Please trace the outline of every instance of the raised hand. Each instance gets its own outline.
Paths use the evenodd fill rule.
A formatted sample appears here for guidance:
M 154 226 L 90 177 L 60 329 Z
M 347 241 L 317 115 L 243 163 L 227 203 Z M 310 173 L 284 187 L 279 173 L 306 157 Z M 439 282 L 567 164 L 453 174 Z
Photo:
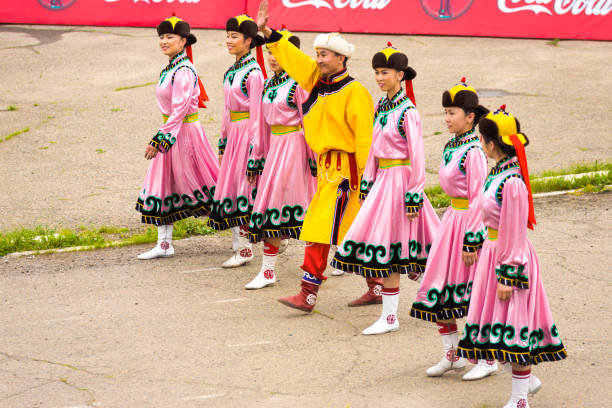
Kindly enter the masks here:
M 269 9 L 268 0 L 262 0 L 260 4 L 256 21 L 259 30 L 265 33 L 266 33 L 266 26 L 269 19 Z

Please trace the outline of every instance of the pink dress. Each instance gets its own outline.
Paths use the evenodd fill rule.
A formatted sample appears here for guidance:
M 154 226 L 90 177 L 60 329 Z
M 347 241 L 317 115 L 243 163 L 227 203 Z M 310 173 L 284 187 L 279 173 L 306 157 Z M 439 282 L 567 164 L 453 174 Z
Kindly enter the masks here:
M 249 239 L 253 242 L 258 242 L 264 238 L 283 237 L 299 238 L 306 211 L 316 189 L 316 157 L 305 141 L 301 115 L 298 107 L 308 98 L 308 93 L 301 88 L 288 74 L 283 72 L 265 81 L 263 96 L 263 119 L 261 137 L 255 140 L 249 159 L 247 173 L 254 175 L 261 175 L 258 185 L 258 190 L 249 225 Z M 267 153 L 264 149 L 269 146 Z
M 527 365 L 564 359 L 567 355 L 552 316 L 541 278 L 538 262 L 534 248 L 527 238 L 528 195 L 516 157 L 502 159 L 491 171 L 486 179 L 479 205 L 488 234 L 482 249 L 475 274 L 470 304 L 463 338 L 459 341 L 458 356 L 475 359 L 493 359 Z M 496 294 L 498 282 L 514 287 L 509 301 L 500 301 Z
M 343 271 L 357 273 L 365 277 L 387 277 L 394 272 L 408 274 L 411 279 L 418 279 L 424 270 L 429 250 L 439 226 L 439 220 L 424 192 L 425 174 L 425 163 L 420 115 L 402 89 L 390 100 L 384 96 L 379 102 L 375 112 L 373 140 L 360 188 L 360 196 L 365 199 L 358 214 L 338 248 L 331 265 Z M 406 212 L 418 213 L 418 217 L 410 223 Z
M 214 195 L 213 208 L 209 217 L 209 226 L 217 230 L 223 230 L 236 226 L 247 225 L 256 194 L 256 185 L 249 184 L 247 178 L 247 164 L 250 150 L 261 129 L 261 108 L 263 84 L 263 76 L 261 70 L 254 57 L 250 54 L 246 54 L 230 67 L 224 76 L 223 86 L 225 101 L 225 108 L 219 142 L 219 153 L 223 155 L 218 179 Z
M 477 252 L 482 246 L 485 234 L 484 226 L 478 205 L 479 199 L 487 172 L 487 159 L 480 145 L 479 139 L 473 130 L 465 134 L 454 137 L 445 146 L 439 172 L 439 181 L 444 192 L 455 199 L 442 218 L 440 229 L 433 243 L 427 262 L 424 277 L 411 310 L 411 316 L 433 322 L 443 319 L 460 318 L 467 314 L 476 263 L 467 268 L 462 260 L 462 252 Z
M 136 204 L 136 210 L 142 213 L 142 222 L 147 224 L 166 225 L 191 216 L 195 217 L 208 215 L 212 207 L 214 190 L 219 171 L 218 160 L 205 136 L 198 118 L 198 102 L 199 92 L 197 72 L 184 52 L 172 58 L 169 64 L 161 73 L 156 92 L 157 102 L 165 122 L 156 135 L 149 144 L 157 148 L 160 152 L 152 160 L 145 177 L 142 189 Z

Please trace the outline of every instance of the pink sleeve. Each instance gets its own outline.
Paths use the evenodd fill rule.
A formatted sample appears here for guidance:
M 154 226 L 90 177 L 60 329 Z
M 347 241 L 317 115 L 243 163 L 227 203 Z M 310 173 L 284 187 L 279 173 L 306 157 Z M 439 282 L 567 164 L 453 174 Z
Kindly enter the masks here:
M 425 173 L 425 159 L 422 132 L 422 126 L 419 113 L 416 109 L 412 108 L 406 110 L 403 114 L 403 129 L 407 144 L 412 173 L 409 181 L 408 190 L 405 194 L 405 205 L 407 213 L 416 213 L 422 208 L 424 195 Z
M 227 142 L 227 135 L 229 124 L 231 121 L 229 105 L 228 101 L 225 101 L 223 115 L 221 125 L 221 129 L 220 136 L 218 142 L 218 151 L 220 155 L 223 155 Z
M 467 153 L 464 165 L 467 182 L 468 197 L 469 203 L 467 226 L 465 233 L 463 244 L 463 252 L 475 252 L 483 246 L 485 233 L 484 226 L 479 208 L 479 202 L 483 187 L 484 182 L 487 176 L 487 165 L 486 156 L 480 147 L 472 147 Z
M 158 131 L 149 144 L 157 148 L 161 153 L 165 153 L 172 147 L 181 128 L 183 120 L 187 114 L 192 113 L 188 111 L 194 94 L 199 95 L 199 89 L 197 86 L 197 79 L 195 74 L 191 69 L 182 67 L 177 69 L 173 77 L 171 112 L 166 122 Z
M 249 107 L 250 117 L 249 121 L 250 129 L 249 141 L 250 145 L 250 152 L 247 167 L 247 175 L 253 176 L 262 174 L 265 163 L 265 158 L 269 147 L 270 133 L 263 117 L 262 104 L 262 97 L 264 82 L 261 71 L 257 70 L 251 72 L 247 80 L 247 87 L 249 98 Z
M 499 283 L 524 289 L 529 288 L 528 276 L 524 268 L 526 262 L 528 203 L 528 195 L 524 182 L 519 177 L 511 177 L 504 183 L 502 194 L 502 205 L 498 233 L 498 239 L 496 243 L 496 272 Z
M 293 102 L 296 106 L 298 110 L 300 116 L 300 120 L 303 128 L 304 128 L 302 105 L 307 99 L 309 97 L 309 93 L 305 90 L 298 84 L 293 98 Z M 318 167 L 317 162 L 317 156 L 315 152 L 314 153 L 306 141 L 306 148 L 308 163 L 312 176 L 315 177 L 317 176 Z
M 362 176 L 360 186 L 360 199 L 365 200 L 371 189 L 375 181 L 378 168 L 378 160 L 373 153 L 373 150 L 371 149 L 367 160 L 363 175 Z

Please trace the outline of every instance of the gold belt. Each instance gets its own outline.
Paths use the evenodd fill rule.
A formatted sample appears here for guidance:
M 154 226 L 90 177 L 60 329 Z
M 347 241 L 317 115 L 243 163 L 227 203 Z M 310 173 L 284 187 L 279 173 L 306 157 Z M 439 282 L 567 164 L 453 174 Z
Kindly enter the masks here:
M 384 169 L 397 166 L 409 166 L 410 164 L 410 160 L 408 159 L 396 159 L 378 158 L 379 167 L 380 169 Z
M 457 197 L 459 198 L 451 198 L 451 205 L 453 209 L 460 210 L 468 210 L 469 208 L 469 200 L 465 198 Z
M 498 237 L 498 230 L 496 229 L 491 228 L 487 227 L 488 237 L 488 239 L 492 241 L 496 241 Z
M 239 111 L 230 111 L 230 114 L 231 122 L 241 121 L 242 120 L 249 119 L 250 117 L 250 112 L 246 111 L 247 112 Z
M 190 114 L 189 114 L 184 117 L 182 121 L 184 123 L 190 123 L 198 121 L 198 112 Z M 162 115 L 164 123 L 166 123 L 169 117 L 169 115 L 163 114 Z
M 290 133 L 301 130 L 302 129 L 301 125 L 294 126 L 276 125 L 271 125 L 271 133 L 275 135 L 282 135 Z

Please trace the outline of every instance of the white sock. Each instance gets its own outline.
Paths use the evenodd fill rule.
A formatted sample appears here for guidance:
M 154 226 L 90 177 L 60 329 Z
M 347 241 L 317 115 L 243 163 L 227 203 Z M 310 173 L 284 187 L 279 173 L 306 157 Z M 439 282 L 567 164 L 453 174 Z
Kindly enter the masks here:
M 516 400 L 524 399 L 526 402 L 529 389 L 530 369 L 526 371 L 519 371 L 512 369 L 512 398 Z

